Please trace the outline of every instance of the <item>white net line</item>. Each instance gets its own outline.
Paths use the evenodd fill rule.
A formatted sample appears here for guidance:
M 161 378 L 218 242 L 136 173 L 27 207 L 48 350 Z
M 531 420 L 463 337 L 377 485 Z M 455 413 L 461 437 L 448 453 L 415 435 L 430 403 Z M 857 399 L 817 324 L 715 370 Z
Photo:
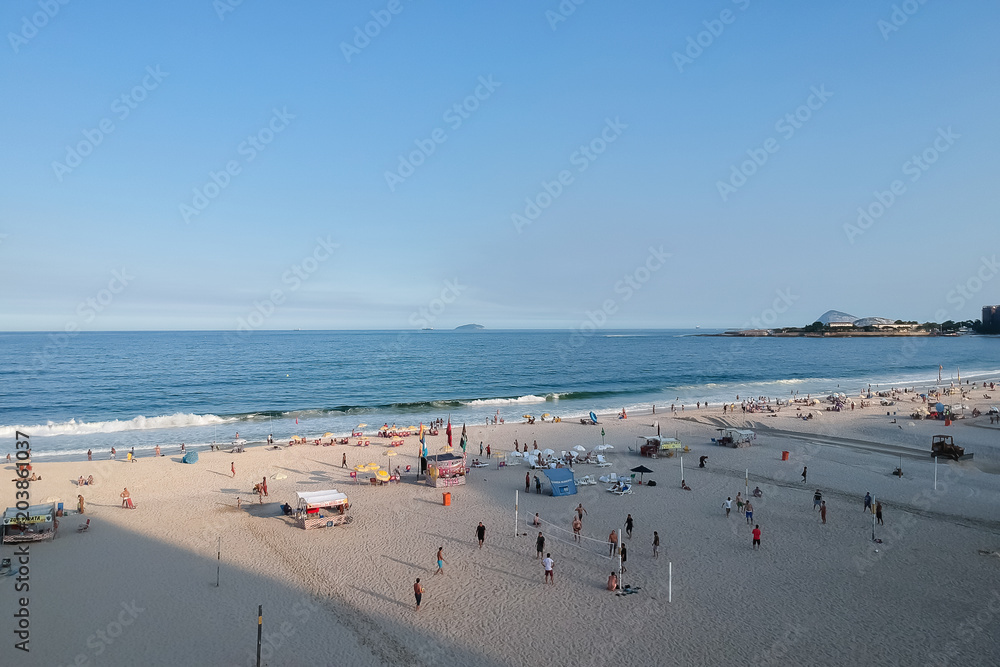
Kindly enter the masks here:
M 602 540 L 581 535 L 581 541 L 574 540 L 573 532 L 557 525 L 539 518 L 541 525 L 534 525 L 534 517 L 527 517 L 524 522 L 528 534 L 532 536 L 541 531 L 546 540 L 553 540 L 567 544 L 587 553 L 606 559 L 611 560 L 609 541 Z

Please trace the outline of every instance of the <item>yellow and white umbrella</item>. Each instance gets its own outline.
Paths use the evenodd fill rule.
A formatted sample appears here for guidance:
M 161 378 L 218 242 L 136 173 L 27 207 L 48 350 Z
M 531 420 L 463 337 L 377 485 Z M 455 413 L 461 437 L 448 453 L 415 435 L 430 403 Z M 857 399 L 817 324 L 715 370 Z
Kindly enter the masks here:
M 367 424 L 365 423 L 360 423 L 362 424 L 358 424 L 356 428 L 363 428 L 367 426 Z
M 379 469 L 375 475 L 377 479 L 384 482 L 389 480 L 389 474 L 387 471 Z
M 389 449 L 384 452 L 385 456 L 390 456 L 390 457 L 398 455 L 398 452 L 395 450 Z

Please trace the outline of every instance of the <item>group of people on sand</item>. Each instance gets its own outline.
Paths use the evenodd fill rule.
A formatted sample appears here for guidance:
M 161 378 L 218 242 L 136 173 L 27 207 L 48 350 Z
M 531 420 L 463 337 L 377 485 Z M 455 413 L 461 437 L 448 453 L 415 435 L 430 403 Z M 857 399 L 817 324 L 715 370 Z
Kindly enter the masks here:
M 93 474 L 85 478 L 81 475 L 78 480 L 78 486 L 92 485 L 95 484 Z

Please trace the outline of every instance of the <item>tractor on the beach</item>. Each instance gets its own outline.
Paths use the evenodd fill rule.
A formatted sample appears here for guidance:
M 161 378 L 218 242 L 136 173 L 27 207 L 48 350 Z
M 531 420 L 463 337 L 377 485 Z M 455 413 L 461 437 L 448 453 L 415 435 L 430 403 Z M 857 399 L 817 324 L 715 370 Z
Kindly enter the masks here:
M 966 454 L 963 447 L 959 447 L 954 444 L 953 437 L 949 435 L 935 435 L 932 439 L 932 457 L 945 457 L 950 458 L 956 461 L 966 459 L 972 459 L 973 453 Z

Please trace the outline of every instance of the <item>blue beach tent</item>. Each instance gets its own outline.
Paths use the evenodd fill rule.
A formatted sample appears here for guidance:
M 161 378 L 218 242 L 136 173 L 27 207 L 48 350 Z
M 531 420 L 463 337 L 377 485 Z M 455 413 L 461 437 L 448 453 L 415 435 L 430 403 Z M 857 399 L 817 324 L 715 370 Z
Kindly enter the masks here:
M 197 462 L 199 457 L 197 451 L 191 450 L 186 453 L 182 458 L 182 462 L 188 464 L 192 464 Z
M 576 495 L 577 489 L 572 470 L 568 468 L 555 468 L 553 469 L 544 469 L 543 471 L 551 486 L 551 492 L 553 496 L 561 496 Z

